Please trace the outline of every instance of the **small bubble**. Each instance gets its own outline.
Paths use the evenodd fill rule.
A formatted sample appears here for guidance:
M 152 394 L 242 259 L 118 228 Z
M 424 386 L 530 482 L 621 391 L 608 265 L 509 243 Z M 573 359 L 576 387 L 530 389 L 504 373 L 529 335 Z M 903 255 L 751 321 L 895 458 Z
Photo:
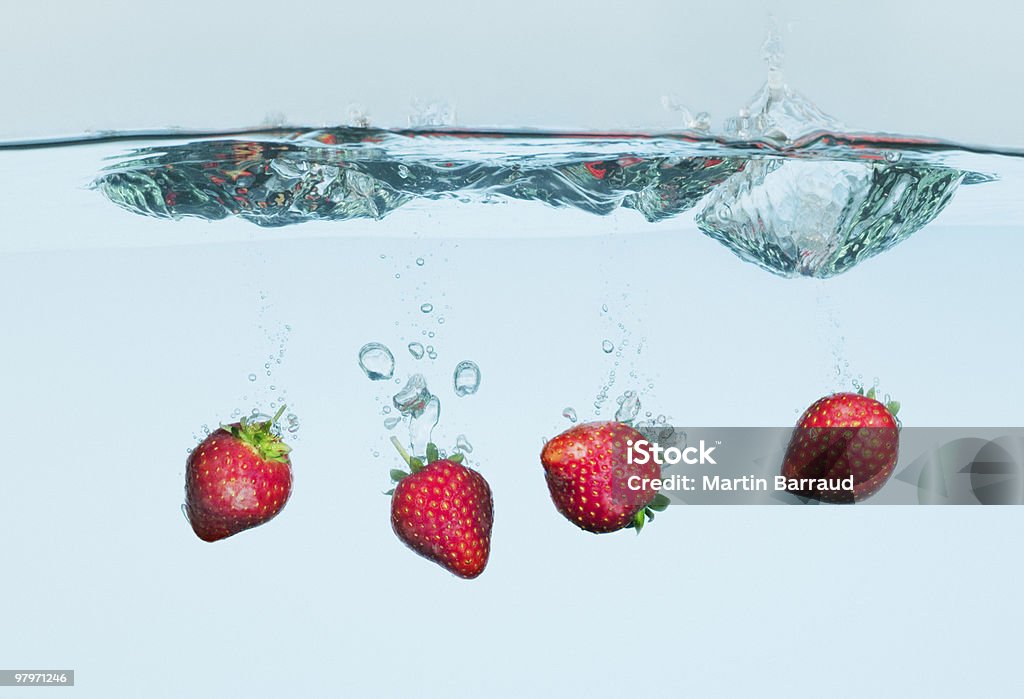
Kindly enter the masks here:
M 410 174 L 408 167 L 403 164 L 398 166 L 397 171 L 400 177 L 404 179 L 408 178 Z
M 614 350 L 614 346 L 612 342 L 606 339 L 602 343 L 602 349 L 604 353 L 609 354 Z
M 390 417 L 384 420 L 384 425 L 386 429 L 391 430 L 401 422 L 401 418 L 397 417 Z
M 400 279 L 401 276 L 400 273 L 396 273 L 394 276 L 395 279 Z
M 389 414 L 391 411 L 391 407 L 387 405 L 384 405 L 382 409 L 382 414 Z
M 424 266 L 425 262 L 424 258 L 417 258 L 416 261 L 416 265 L 421 267 Z
M 386 255 L 382 253 L 379 255 L 380 259 L 386 259 Z
M 902 154 L 898 151 L 887 151 L 885 154 L 886 161 L 893 163 L 899 162 L 902 158 Z
M 430 338 L 434 338 L 435 336 L 435 332 L 433 331 L 429 331 L 426 335 Z
M 467 454 L 472 452 L 473 448 L 464 434 L 460 434 L 457 438 L 455 449 L 455 451 Z
M 569 420 L 570 422 L 575 423 L 577 420 L 577 414 L 575 410 L 571 407 L 565 407 L 562 412 L 562 416 Z
M 437 319 L 438 324 L 444 324 L 445 322 L 445 318 L 442 316 Z
M 421 343 L 413 342 L 408 345 L 408 349 L 411 355 L 417 360 L 422 358 L 425 352 L 424 347 Z
M 476 393 L 479 387 L 481 377 L 481 373 L 477 364 L 468 360 L 459 362 L 453 373 L 454 388 L 456 395 L 462 397 Z
M 380 455 L 379 451 L 375 450 L 373 452 L 373 456 L 377 459 Z
M 607 313 L 609 309 L 607 304 L 602 304 L 601 308 L 602 312 Z
M 421 312 L 426 314 L 432 312 L 433 308 L 432 303 L 423 303 L 420 307 Z
M 249 381 L 254 382 L 255 382 L 257 377 L 255 373 L 250 373 L 248 376 Z

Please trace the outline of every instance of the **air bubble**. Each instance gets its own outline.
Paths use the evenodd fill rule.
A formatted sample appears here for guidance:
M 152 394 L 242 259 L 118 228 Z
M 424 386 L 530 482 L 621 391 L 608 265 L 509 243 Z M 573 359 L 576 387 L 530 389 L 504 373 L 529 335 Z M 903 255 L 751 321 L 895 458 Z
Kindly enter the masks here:
M 366 376 L 372 380 L 387 380 L 393 378 L 394 372 L 395 360 L 390 350 L 381 343 L 371 342 L 361 348 L 359 354 L 359 363 Z

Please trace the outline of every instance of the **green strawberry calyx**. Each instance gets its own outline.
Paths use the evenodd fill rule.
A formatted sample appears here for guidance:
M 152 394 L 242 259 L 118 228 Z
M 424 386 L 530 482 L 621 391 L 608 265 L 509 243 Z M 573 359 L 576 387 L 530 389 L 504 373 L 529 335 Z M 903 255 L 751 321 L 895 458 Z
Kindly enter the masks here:
M 416 473 L 432 463 L 442 460 L 437 446 L 432 442 L 427 444 L 425 456 L 420 457 L 411 455 L 396 436 L 392 436 L 390 440 L 408 467 L 408 471 L 400 469 L 390 469 L 390 478 L 396 483 L 408 476 Z M 461 453 L 455 453 L 445 459 L 460 465 L 463 461 L 465 456 Z M 384 493 L 391 496 L 394 492 L 394 488 Z
M 670 505 L 670 498 L 658 492 L 645 507 L 637 511 L 630 523 L 626 525 L 626 528 L 634 528 L 638 535 L 647 521 L 653 521 L 656 512 L 663 512 Z
M 237 424 L 221 425 L 223 429 L 251 448 L 265 461 L 286 462 L 292 447 L 283 442 L 276 428 L 277 422 L 287 407 L 283 404 L 274 416 L 268 420 L 261 420 L 250 421 L 250 418 L 242 417 Z
M 895 419 L 901 407 L 900 401 L 888 399 L 884 404 L 887 409 Z M 864 396 L 873 400 L 877 400 L 876 395 L 876 387 L 871 387 L 865 393 L 863 386 L 859 385 L 855 385 L 858 395 Z

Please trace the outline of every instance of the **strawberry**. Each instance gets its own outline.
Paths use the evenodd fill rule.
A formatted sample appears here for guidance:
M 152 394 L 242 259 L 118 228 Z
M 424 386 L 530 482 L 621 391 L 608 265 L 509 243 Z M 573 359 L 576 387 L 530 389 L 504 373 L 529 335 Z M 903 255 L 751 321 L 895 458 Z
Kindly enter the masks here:
M 462 464 L 463 457 L 460 453 L 442 460 L 435 445 L 427 444 L 426 460 L 411 457 L 393 436 L 392 441 L 410 468 L 411 473 L 397 469 L 391 471 L 392 478 L 398 482 L 391 494 L 391 522 L 395 534 L 412 550 L 462 578 L 473 579 L 482 573 L 488 561 L 493 521 L 493 501 L 490 487 L 480 473 Z
M 872 387 L 867 393 L 838 393 L 821 398 L 810 406 L 801 416 L 787 449 L 782 468 L 782 475 L 787 479 L 786 488 L 795 494 L 821 501 L 847 503 L 864 500 L 879 491 L 892 474 L 898 458 L 899 426 L 894 416 L 899 411 L 899 403 L 895 401 L 884 404 L 875 399 L 875 391 Z
M 282 442 L 274 426 L 284 410 L 283 406 L 271 420 L 250 422 L 245 417 L 237 423 L 224 426 L 213 432 L 191 452 L 186 465 L 186 515 L 196 535 L 204 541 L 213 542 L 266 523 L 282 510 L 291 494 L 292 479 L 289 457 L 290 447 Z
M 596 533 L 606 533 L 633 526 L 639 532 L 647 519 L 653 519 L 654 511 L 662 511 L 668 506 L 668 499 L 651 486 L 650 479 L 660 478 L 660 467 L 651 459 L 643 466 L 628 463 L 628 450 L 631 444 L 646 439 L 641 433 L 624 423 L 610 421 L 587 423 L 574 426 L 546 443 L 541 453 L 541 459 L 551 497 L 558 511 L 572 523 L 584 530 Z M 630 478 L 640 477 L 631 483 Z

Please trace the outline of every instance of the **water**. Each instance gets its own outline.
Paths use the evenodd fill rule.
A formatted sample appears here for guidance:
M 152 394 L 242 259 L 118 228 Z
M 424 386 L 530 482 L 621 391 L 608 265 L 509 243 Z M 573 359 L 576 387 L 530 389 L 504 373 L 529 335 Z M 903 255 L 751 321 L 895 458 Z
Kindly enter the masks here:
M 819 395 L 865 381 L 900 399 L 906 425 L 1021 424 L 1020 258 L 1024 255 L 1024 159 L 1013 150 L 850 130 L 775 78 L 717 132 L 693 109 L 683 131 L 667 133 L 571 133 L 480 130 L 274 127 L 247 134 L 162 133 L 43 148 L 0 148 L 0 196 L 7 234 L 0 238 L 0 309 L 5 325 L 3 421 L 15 446 L 0 520 L 14 567 L 3 588 L 11 599 L 48 600 L 8 610 L 28 665 L 50 662 L 44 648 L 110 680 L 115 660 L 156 672 L 166 664 L 139 655 L 140 633 L 167 658 L 187 651 L 189 667 L 207 668 L 207 654 L 250 653 L 269 636 L 284 665 L 295 670 L 344 658 L 352 666 L 375 663 L 365 648 L 393 647 L 397 602 L 425 589 L 437 605 L 403 611 L 485 666 L 488 660 L 435 610 L 458 608 L 490 621 L 492 650 L 509 638 L 533 639 L 537 666 L 565 651 L 558 639 L 650 629 L 648 611 L 599 618 L 627 570 L 651 575 L 650 603 L 669 619 L 642 648 L 735 648 L 738 624 L 751 625 L 758 643 L 736 651 L 755 655 L 795 628 L 799 606 L 833 588 L 852 599 L 873 589 L 871 613 L 916 623 L 922 637 L 946 628 L 950 614 L 967 636 L 991 633 L 988 596 L 949 597 L 973 581 L 935 582 L 983 568 L 986 584 L 1020 577 L 999 533 L 1019 526 L 1014 513 L 818 512 L 671 508 L 639 536 L 583 537 L 552 512 L 538 462 L 541 440 L 580 422 L 617 415 L 667 437 L 672 425 L 786 425 Z M 204 429 L 252 411 L 271 415 L 283 402 L 296 475 L 294 499 L 276 521 L 214 548 L 198 544 L 179 515 L 184 458 Z M 492 566 L 470 586 L 447 578 L 397 545 L 387 522 L 388 470 L 398 466 L 390 435 L 420 454 L 431 439 L 446 453 L 462 452 L 489 479 L 497 500 Z M 863 608 L 834 600 L 812 630 L 832 646 L 852 630 L 878 640 Z M 900 658 L 878 659 L 877 644 L 864 642 L 872 661 L 898 674 Z M 219 581 L 229 593 L 193 595 L 196 581 Z M 271 610 L 221 623 L 224 608 Z M 880 586 L 873 572 L 879 559 L 896 583 Z M 551 619 L 566 619 L 559 633 L 536 633 Z M 95 629 L 108 626 L 112 636 L 97 644 Z M 326 639 L 297 651 L 297 638 Z

